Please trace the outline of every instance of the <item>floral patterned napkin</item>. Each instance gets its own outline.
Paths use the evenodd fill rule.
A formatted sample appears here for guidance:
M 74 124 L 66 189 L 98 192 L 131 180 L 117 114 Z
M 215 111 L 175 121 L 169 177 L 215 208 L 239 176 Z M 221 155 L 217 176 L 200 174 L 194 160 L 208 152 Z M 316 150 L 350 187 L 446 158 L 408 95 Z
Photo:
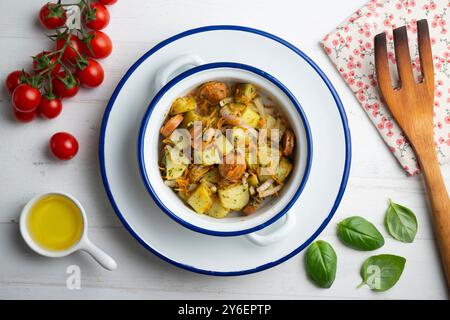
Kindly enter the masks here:
M 351 89 L 392 152 L 409 175 L 415 175 L 420 171 L 413 151 L 400 129 L 381 100 L 377 87 L 375 72 L 373 43 L 375 35 L 385 31 L 388 35 L 388 55 L 390 59 L 391 71 L 396 72 L 392 32 L 394 28 L 406 25 L 408 29 L 413 68 L 416 77 L 420 78 L 420 65 L 417 46 L 417 32 L 416 21 L 424 18 L 428 20 L 430 28 L 436 74 L 435 109 L 434 125 L 435 129 L 435 143 L 439 160 L 442 164 L 450 161 L 450 45 L 449 30 L 450 0 L 373 0 L 355 13 L 322 40 L 321 45 Z M 392 79 L 399 79 L 393 72 Z

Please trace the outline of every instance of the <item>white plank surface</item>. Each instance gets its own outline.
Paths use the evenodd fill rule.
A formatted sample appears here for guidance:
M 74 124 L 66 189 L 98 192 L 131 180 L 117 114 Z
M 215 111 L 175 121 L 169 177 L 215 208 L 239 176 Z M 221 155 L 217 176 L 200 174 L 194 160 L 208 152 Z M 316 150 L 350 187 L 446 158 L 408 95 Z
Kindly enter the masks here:
M 387 149 L 358 104 L 318 46 L 318 40 L 366 1 L 322 0 L 317 1 L 273 0 L 222 1 L 216 0 L 121 0 L 111 8 L 112 21 L 106 31 L 114 41 L 114 53 L 104 63 L 107 78 L 103 86 L 95 90 L 84 90 L 74 99 L 66 102 L 63 114 L 55 121 L 39 120 L 23 126 L 12 119 L 9 96 L 3 87 L 0 97 L 0 217 L 0 299 L 23 298 L 111 299 L 174 298 L 217 299 L 365 299 L 446 299 L 447 295 L 430 224 L 424 189 L 420 177 L 407 178 Z M 134 240 L 121 225 L 108 202 L 100 178 L 97 156 L 100 121 L 107 101 L 121 76 L 134 61 L 158 42 L 183 30 L 211 24 L 239 24 L 262 29 L 282 37 L 299 47 L 314 59 L 332 80 L 344 103 L 351 127 L 353 144 L 353 159 L 351 175 L 345 196 L 335 217 L 321 237 L 334 245 L 339 258 L 338 275 L 335 283 L 330 290 L 317 289 L 306 278 L 303 266 L 303 253 L 283 264 L 258 274 L 231 278 L 221 278 L 199 275 L 177 269 L 149 253 Z M 117 272 L 106 272 L 82 253 L 61 259 L 47 259 L 30 252 L 18 234 L 18 215 L 25 202 L 36 193 L 59 190 L 74 194 L 84 205 L 88 212 L 91 238 L 115 257 L 119 265 Z M 359 268 L 363 260 L 370 255 L 346 248 L 336 239 L 335 230 L 337 221 L 351 215 L 362 215 L 375 222 L 386 237 L 386 244 L 379 252 L 399 254 L 408 258 L 405 272 L 396 287 L 384 294 L 376 294 L 365 288 L 355 289 L 360 282 Z M 47 1 L 25 0 L 20 1 L 4 0 L 0 2 L 0 24 L 0 74 L 2 79 L 12 70 L 30 66 L 30 56 L 51 45 L 36 21 L 38 9 Z M 407 245 L 395 241 L 387 235 L 382 224 L 388 198 L 409 206 L 417 215 L 420 225 L 416 242 Z M 46 147 L 49 137 L 58 130 L 72 131 L 78 138 L 81 146 L 78 156 L 65 164 L 52 159 Z M 66 285 L 66 267 L 72 264 L 80 265 L 82 274 L 81 290 L 67 290 Z M 446 179 L 450 186 L 450 168 L 444 168 Z

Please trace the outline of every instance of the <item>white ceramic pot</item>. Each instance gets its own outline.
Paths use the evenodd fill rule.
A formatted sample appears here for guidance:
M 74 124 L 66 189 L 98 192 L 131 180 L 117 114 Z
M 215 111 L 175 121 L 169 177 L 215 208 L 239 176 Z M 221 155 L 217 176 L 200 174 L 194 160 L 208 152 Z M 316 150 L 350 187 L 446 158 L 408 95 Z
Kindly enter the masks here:
M 266 245 L 282 239 L 291 229 L 295 223 L 295 212 L 287 212 L 298 199 L 307 181 L 312 159 L 312 141 L 311 134 L 307 120 L 301 106 L 289 90 L 277 79 L 263 71 L 248 65 L 226 62 L 203 64 L 200 58 L 188 55 L 181 57 L 159 71 L 155 79 L 157 87 L 161 88 L 150 104 L 143 119 L 138 139 L 138 158 L 140 170 L 145 186 L 156 203 L 170 217 L 184 226 L 198 232 L 210 235 L 221 236 L 235 236 L 247 234 L 249 239 L 258 245 Z M 272 98 L 289 123 L 296 136 L 294 167 L 291 175 L 278 196 L 257 210 L 255 214 L 248 216 L 233 216 L 222 219 L 217 219 L 204 215 L 199 215 L 181 200 L 171 188 L 165 185 L 160 175 L 158 164 L 160 156 L 160 140 L 159 129 L 163 124 L 172 103 L 177 98 L 185 95 L 201 84 L 212 80 L 243 83 L 252 83 L 256 85 L 259 91 Z M 286 215 L 286 219 L 274 231 L 255 233 Z M 188 70 L 176 75 L 181 70 Z

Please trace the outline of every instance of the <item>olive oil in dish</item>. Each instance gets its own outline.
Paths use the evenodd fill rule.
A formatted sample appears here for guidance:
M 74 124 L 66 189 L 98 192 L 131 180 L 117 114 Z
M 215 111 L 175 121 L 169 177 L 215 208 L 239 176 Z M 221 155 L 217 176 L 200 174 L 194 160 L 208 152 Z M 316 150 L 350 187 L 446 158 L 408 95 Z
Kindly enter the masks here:
M 49 194 L 37 201 L 32 207 L 29 214 L 27 224 L 30 235 L 35 242 L 44 249 L 54 251 L 63 251 L 68 249 L 75 245 L 81 238 L 83 232 L 84 226 L 82 213 L 80 209 L 71 199 L 59 194 Z

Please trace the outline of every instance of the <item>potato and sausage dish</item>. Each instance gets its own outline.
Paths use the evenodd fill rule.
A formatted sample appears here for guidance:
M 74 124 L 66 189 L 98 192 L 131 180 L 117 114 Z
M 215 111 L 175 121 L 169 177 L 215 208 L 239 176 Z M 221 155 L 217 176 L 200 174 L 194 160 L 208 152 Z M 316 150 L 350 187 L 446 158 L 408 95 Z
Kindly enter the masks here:
M 267 199 L 277 196 L 293 169 L 292 159 L 294 151 L 295 137 L 287 122 L 279 113 L 269 98 L 259 93 L 254 85 L 249 83 L 232 84 L 216 81 L 211 81 L 201 85 L 187 95 L 176 99 L 171 106 L 168 117 L 160 130 L 162 145 L 160 161 L 161 174 L 165 184 L 173 189 L 183 201 L 198 213 L 217 218 L 224 218 L 231 212 L 238 212 L 244 215 L 252 215 Z

